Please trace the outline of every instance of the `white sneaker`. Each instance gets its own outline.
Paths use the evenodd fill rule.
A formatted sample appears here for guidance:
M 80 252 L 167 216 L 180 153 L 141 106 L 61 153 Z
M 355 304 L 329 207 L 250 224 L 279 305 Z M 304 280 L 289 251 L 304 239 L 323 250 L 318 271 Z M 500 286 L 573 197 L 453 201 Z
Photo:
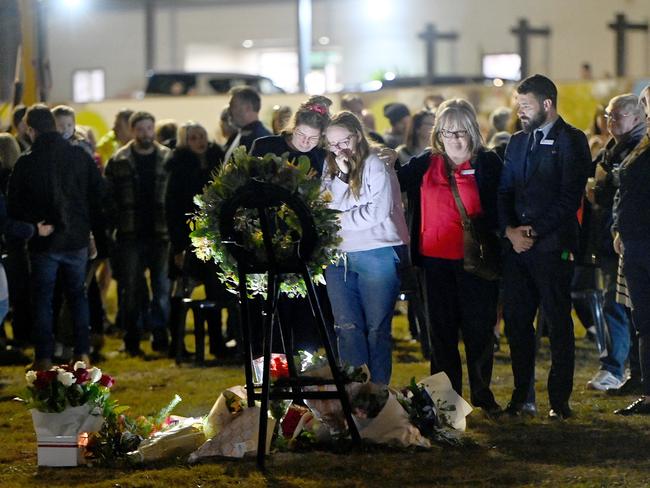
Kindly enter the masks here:
M 611 389 L 617 389 L 621 386 L 623 382 L 610 372 L 605 370 L 599 370 L 597 374 L 589 381 L 587 383 L 587 388 L 595 390 L 604 391 Z

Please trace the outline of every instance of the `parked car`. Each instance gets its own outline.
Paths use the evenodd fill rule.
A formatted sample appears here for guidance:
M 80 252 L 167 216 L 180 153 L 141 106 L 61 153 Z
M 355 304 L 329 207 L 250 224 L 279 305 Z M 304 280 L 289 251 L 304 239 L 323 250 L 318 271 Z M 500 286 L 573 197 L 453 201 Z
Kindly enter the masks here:
M 271 79 L 258 75 L 235 73 L 180 72 L 148 72 L 145 95 L 171 95 L 175 96 L 190 95 L 203 95 L 226 94 L 232 87 L 244 85 L 254 87 L 261 95 L 280 93 L 284 93 L 284 90 L 274 84 Z

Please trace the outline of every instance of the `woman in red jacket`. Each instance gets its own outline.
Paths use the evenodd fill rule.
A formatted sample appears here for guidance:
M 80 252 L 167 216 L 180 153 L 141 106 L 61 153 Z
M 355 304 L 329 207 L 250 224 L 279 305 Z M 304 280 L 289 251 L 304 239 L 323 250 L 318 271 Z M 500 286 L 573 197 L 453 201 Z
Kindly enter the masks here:
M 412 258 L 424 270 L 426 289 L 426 303 L 430 322 L 433 353 L 431 366 L 432 372 L 444 371 L 449 377 L 455 390 L 462 395 L 462 369 L 457 340 L 461 331 L 465 347 L 472 404 L 492 415 L 501 411 L 490 389 L 493 360 L 493 327 L 495 322 L 499 282 L 486 280 L 463 270 L 463 232 L 460 214 L 450 184 L 450 174 L 455 178 L 461 200 L 469 217 L 482 216 L 490 230 L 497 232 L 497 192 L 502 164 L 496 153 L 484 149 L 474 108 L 467 100 L 453 99 L 445 102 L 438 108 L 431 138 L 431 151 L 412 159 L 408 164 L 399 168 L 398 175 L 402 189 L 408 192 Z

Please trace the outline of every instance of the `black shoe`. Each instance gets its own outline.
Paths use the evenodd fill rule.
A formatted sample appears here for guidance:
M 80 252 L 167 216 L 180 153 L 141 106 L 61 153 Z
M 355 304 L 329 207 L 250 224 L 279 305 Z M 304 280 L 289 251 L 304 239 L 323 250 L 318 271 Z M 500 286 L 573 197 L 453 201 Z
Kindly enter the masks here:
M 650 415 L 650 403 L 645 401 L 645 397 L 641 397 L 626 407 L 621 409 L 615 410 L 614 413 L 620 415 L 626 416 L 635 415 Z
M 501 406 L 493 400 L 492 402 L 484 404 L 475 404 L 475 407 L 482 409 L 485 414 L 490 417 L 496 417 L 502 414 L 503 410 Z
M 520 403 L 516 403 L 510 402 L 507 406 L 502 413 L 510 417 L 535 417 L 537 414 L 537 409 L 535 404 L 531 402 Z
M 615 396 L 642 395 L 643 393 L 641 380 L 637 378 L 633 377 L 628 377 L 619 388 L 615 389 L 607 389 L 606 392 L 607 395 Z
M 157 330 L 152 333 L 152 350 L 156 352 L 167 352 L 169 348 L 169 338 L 166 330 Z
M 564 420 L 569 418 L 573 416 L 573 413 L 567 402 L 551 409 L 549 412 L 548 416 L 550 420 Z
M 145 354 L 143 350 L 138 347 L 139 348 L 125 348 L 123 352 L 124 352 L 130 357 L 145 357 Z
M 180 354 L 180 357 L 182 361 L 188 361 L 193 360 L 195 354 L 190 352 L 186 349 L 184 347 Z M 168 358 L 173 359 L 177 357 L 177 352 L 175 346 L 174 348 L 170 347 L 167 353 Z

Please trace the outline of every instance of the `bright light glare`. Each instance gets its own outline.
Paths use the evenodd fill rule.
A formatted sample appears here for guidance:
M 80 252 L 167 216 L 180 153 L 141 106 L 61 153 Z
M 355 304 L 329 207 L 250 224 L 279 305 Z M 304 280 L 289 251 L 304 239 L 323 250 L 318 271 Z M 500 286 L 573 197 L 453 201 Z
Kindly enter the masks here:
M 318 41 L 320 45 L 328 45 L 330 42 L 330 38 L 326 36 L 323 36 L 319 38 Z
M 390 16 L 392 12 L 392 0 L 364 0 L 366 15 L 372 20 L 377 21 L 382 21 L 387 20 Z
M 389 71 L 384 74 L 384 79 L 390 81 L 395 79 L 396 78 L 396 74 L 393 72 L 392 72 Z
M 383 85 L 382 81 L 376 80 L 371 80 L 373 81 L 366 82 L 361 85 L 362 92 L 363 91 L 376 91 L 381 89 Z
M 325 75 L 323 71 L 312 71 L 306 75 L 305 80 L 305 90 L 308 94 L 315 95 L 321 94 L 325 93 L 326 89 L 326 82 Z
M 76 8 L 80 6 L 81 4 L 81 0 L 64 0 L 65 7 L 66 6 L 72 8 Z
M 242 42 L 242 46 L 247 49 L 253 47 L 254 44 L 252 40 L 248 39 L 247 39 Z
M 495 78 L 493 81 L 493 85 L 496 87 L 501 87 L 504 85 L 504 81 L 503 80 L 499 78 Z

